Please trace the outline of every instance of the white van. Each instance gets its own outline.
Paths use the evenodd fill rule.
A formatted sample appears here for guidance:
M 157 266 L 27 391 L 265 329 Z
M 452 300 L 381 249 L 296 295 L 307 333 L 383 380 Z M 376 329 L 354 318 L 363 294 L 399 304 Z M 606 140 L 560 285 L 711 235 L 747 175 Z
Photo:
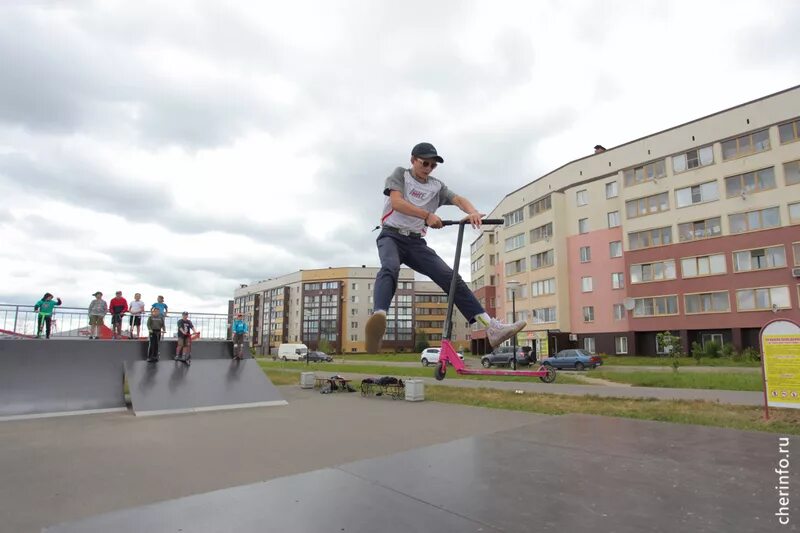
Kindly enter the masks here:
M 297 361 L 305 358 L 308 351 L 307 345 L 294 343 L 295 344 L 280 344 L 278 351 L 278 358 L 285 361 L 288 360 L 292 360 Z

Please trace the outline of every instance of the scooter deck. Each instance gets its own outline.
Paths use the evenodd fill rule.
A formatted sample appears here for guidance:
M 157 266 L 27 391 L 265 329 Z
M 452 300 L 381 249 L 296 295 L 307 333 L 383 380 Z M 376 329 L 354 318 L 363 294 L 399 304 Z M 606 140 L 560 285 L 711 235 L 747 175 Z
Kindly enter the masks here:
M 494 370 L 469 369 L 465 368 L 466 369 L 456 369 L 457 374 L 472 375 L 486 375 L 509 376 L 540 377 L 548 376 L 548 371 L 534 371 Z

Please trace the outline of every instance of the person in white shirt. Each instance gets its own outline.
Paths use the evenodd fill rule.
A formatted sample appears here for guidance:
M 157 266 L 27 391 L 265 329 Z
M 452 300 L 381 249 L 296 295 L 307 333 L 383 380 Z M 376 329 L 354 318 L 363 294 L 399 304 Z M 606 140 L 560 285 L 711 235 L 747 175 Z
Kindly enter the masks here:
M 132 302 L 130 302 L 128 312 L 129 310 L 130 316 L 129 335 L 131 339 L 140 337 L 140 332 L 142 319 L 145 309 L 145 305 L 143 301 L 141 301 L 141 293 L 136 293 Z M 136 331 L 134 338 L 134 327 Z

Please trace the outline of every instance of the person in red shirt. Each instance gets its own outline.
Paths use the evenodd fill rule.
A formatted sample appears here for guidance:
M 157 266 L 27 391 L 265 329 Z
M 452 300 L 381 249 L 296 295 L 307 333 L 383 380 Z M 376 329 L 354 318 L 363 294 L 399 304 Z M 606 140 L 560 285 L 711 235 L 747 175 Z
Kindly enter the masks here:
M 110 301 L 109 308 L 112 315 L 112 331 L 115 339 L 121 337 L 121 331 L 122 317 L 128 310 L 128 304 L 126 300 L 122 295 L 122 291 L 117 291 L 115 297 Z

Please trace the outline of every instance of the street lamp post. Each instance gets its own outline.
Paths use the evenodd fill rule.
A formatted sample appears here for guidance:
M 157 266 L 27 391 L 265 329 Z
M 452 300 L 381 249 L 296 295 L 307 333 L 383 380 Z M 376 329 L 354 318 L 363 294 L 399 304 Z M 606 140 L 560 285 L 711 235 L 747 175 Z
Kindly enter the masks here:
M 517 321 L 516 320 L 515 297 L 516 291 L 521 284 L 517 281 L 507 281 L 506 284 L 507 288 L 511 291 L 512 299 L 512 323 Z M 511 365 L 513 370 L 516 370 L 517 346 L 517 335 L 515 334 L 512 338 L 512 354 Z

